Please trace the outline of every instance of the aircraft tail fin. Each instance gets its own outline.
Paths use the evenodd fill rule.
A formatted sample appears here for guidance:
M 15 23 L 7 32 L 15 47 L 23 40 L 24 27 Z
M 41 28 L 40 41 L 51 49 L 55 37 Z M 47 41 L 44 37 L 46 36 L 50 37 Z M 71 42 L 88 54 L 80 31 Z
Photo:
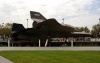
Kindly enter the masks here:
M 14 23 L 13 24 L 12 29 L 12 33 L 14 33 L 22 30 L 25 29 L 23 25 L 22 24 Z
M 46 20 L 47 20 L 41 13 L 34 11 L 30 11 L 31 19 L 37 22 L 42 22 Z

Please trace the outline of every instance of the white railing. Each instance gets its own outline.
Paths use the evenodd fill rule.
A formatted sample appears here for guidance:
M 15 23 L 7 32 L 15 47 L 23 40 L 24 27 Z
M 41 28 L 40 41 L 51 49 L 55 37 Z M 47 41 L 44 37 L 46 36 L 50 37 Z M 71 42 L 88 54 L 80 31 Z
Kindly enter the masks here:
M 51 42 L 72 42 L 70 41 L 77 42 L 100 42 L 100 38 L 96 38 L 84 37 L 85 38 L 80 37 L 78 38 L 52 38 Z
M 91 38 L 90 42 L 91 41 L 96 41 L 96 42 L 100 41 L 100 38 Z

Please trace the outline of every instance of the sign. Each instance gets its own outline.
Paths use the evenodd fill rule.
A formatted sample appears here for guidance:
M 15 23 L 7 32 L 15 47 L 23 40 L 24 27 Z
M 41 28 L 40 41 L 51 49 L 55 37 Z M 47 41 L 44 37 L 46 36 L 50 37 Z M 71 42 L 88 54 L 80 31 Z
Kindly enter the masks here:
M 65 42 L 66 40 L 66 38 L 53 38 L 52 37 L 51 42 Z

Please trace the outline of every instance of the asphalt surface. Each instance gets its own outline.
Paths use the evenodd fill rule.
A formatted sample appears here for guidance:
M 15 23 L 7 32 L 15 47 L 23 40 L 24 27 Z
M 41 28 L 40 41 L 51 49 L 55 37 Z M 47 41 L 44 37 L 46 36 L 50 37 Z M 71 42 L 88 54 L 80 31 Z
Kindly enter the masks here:
M 80 50 L 86 51 L 87 50 L 93 50 L 95 51 L 98 50 L 96 51 L 100 50 L 100 47 L 0 47 L 0 51 L 4 51 L 15 50 L 73 50 L 71 51 L 75 50 L 73 51 L 77 50 L 75 51 Z

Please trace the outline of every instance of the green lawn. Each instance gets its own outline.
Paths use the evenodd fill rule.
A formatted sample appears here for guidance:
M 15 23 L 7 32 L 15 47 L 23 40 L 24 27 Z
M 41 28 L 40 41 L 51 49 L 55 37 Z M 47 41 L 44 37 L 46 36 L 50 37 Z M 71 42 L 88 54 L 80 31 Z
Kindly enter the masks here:
M 16 63 L 100 63 L 100 51 L 0 51 L 0 56 L 2 56 Z

